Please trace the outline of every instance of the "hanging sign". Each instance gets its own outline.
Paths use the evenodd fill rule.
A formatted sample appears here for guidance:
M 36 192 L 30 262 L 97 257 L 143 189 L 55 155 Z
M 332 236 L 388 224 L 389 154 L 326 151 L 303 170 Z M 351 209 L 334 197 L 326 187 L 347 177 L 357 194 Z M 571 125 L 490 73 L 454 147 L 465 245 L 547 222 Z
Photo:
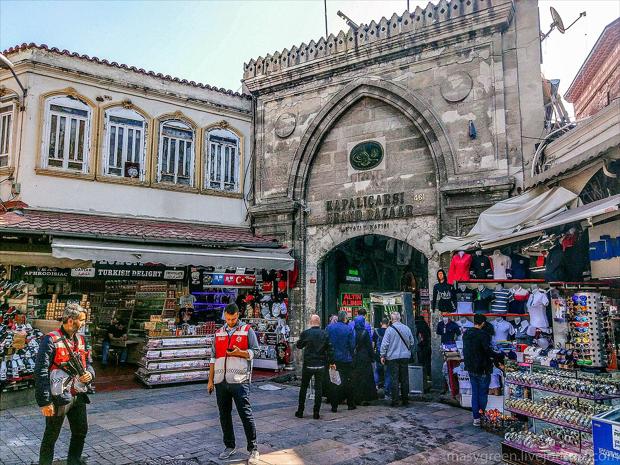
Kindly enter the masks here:
M 71 269 L 67 268 L 43 267 L 27 267 L 24 272 L 24 276 L 43 277 L 69 277 L 71 273 Z
M 363 307 L 363 295 L 359 293 L 341 293 L 341 303 L 342 307 Z
M 70 273 L 71 277 L 84 278 L 94 278 L 96 274 L 96 271 L 94 267 L 90 267 L 86 268 L 77 268 L 71 269 Z
M 211 272 L 207 269 L 199 267 L 190 267 L 190 290 L 194 291 L 198 291 L 209 288 L 218 287 L 245 288 L 253 288 L 256 284 L 256 275 L 252 274 L 218 273 Z
M 164 265 L 141 265 L 118 263 L 105 263 L 97 262 L 95 265 L 95 276 L 98 278 L 120 278 L 135 279 L 158 280 L 184 280 L 186 271 L 185 268 L 173 267 L 167 267 Z

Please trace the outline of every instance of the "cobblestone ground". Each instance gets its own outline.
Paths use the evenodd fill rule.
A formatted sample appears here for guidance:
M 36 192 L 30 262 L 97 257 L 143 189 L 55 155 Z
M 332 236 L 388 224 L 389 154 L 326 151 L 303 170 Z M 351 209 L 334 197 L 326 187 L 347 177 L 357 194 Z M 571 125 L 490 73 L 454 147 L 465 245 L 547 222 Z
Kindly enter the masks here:
M 392 408 L 382 402 L 348 412 L 346 407 L 333 414 L 325 407 L 320 420 L 294 418 L 298 388 L 282 385 L 282 390 L 266 391 L 258 389 L 260 382 L 252 386 L 252 399 L 263 465 L 361 465 L 380 464 L 403 465 L 444 465 L 455 464 L 500 465 L 500 438 L 471 425 L 471 414 L 467 411 L 438 403 L 412 402 L 408 408 Z M 207 395 L 205 385 L 189 385 L 151 390 L 118 391 L 94 395 L 89 410 L 89 432 L 84 454 L 89 465 L 216 465 L 245 463 L 245 440 L 238 417 L 234 417 L 240 451 L 234 456 L 235 460 L 219 461 L 216 455 L 223 449 L 215 396 Z M 35 464 L 44 422 L 36 407 L 21 407 L 0 412 L 0 464 L 5 465 Z M 56 448 L 56 457 L 66 453 L 70 436 L 66 422 Z

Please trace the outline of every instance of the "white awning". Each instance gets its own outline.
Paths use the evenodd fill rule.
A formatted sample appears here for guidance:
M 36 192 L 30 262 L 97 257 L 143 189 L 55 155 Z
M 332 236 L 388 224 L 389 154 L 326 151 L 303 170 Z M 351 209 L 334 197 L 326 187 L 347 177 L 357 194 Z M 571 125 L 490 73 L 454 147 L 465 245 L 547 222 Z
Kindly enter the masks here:
M 169 266 L 210 266 L 239 267 L 263 269 L 292 270 L 294 266 L 294 260 L 286 248 L 275 249 L 269 248 L 224 248 L 220 249 L 169 245 L 155 245 L 135 243 L 106 241 L 96 241 L 81 239 L 54 238 L 52 242 L 52 255 L 57 258 L 98 261 L 138 263 L 157 263 Z
M 493 239 L 506 236 L 534 225 L 542 223 L 566 210 L 568 205 L 577 198 L 575 194 L 561 187 L 555 187 L 551 189 L 544 187 L 538 187 L 519 196 L 513 197 L 497 203 L 485 211 L 480 215 L 476 224 L 466 236 L 460 237 L 445 236 L 433 246 L 440 254 L 448 251 L 463 250 Z

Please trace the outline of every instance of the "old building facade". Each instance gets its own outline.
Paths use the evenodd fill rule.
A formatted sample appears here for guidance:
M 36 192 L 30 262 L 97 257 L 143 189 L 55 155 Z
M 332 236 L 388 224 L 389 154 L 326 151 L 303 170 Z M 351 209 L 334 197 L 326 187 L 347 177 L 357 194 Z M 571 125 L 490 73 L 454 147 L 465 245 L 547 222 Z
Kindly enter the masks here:
M 317 309 L 326 316 L 336 310 L 325 296 L 332 281 L 325 265 L 331 253 L 342 245 L 371 235 L 396 240 L 413 248 L 425 270 L 416 276 L 420 287 L 432 286 L 441 260 L 431 247 L 441 235 L 466 233 L 480 211 L 521 188 L 537 135 L 543 127 L 538 14 L 536 1 L 488 0 L 444 1 L 375 22 L 249 61 L 244 68 L 244 87 L 255 98 L 255 154 L 252 223 L 258 233 L 272 235 L 293 248 L 302 268 L 294 299 L 301 310 L 291 328 L 300 330 L 308 313 Z M 360 261 L 373 261 L 369 255 Z

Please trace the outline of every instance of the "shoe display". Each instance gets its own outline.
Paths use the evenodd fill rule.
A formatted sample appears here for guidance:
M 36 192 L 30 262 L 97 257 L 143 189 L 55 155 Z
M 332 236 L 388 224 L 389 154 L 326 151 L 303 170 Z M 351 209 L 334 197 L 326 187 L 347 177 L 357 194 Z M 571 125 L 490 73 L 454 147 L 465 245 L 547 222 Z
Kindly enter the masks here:
M 236 449 L 234 448 L 229 448 L 227 447 L 223 452 L 219 454 L 219 458 L 220 460 L 224 460 L 229 458 L 234 454 L 236 453 Z

